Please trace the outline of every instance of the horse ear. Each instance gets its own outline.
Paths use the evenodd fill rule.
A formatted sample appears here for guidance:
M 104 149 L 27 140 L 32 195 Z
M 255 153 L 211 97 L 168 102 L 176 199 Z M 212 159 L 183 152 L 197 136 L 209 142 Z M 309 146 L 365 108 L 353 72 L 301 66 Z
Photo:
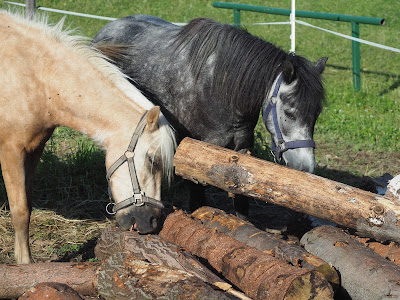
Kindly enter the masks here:
M 283 74 L 283 80 L 288 84 L 289 84 L 294 80 L 295 74 L 293 64 L 290 60 L 288 60 L 284 62 L 282 74 Z
M 158 123 L 160 111 L 160 107 L 158 106 L 153 106 L 148 112 L 146 117 L 147 125 L 147 126 L 150 131 L 154 131 L 158 129 Z
M 324 71 L 328 57 L 323 57 L 319 59 L 316 63 L 314 67 L 320 75 Z

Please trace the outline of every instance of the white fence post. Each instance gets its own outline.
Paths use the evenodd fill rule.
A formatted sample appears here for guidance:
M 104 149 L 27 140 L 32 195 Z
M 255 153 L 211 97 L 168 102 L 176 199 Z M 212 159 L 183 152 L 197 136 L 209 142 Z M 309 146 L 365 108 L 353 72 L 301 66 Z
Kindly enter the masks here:
M 291 33 L 290 37 L 291 41 L 291 46 L 290 53 L 295 53 L 295 0 L 292 0 L 291 7 L 290 21 L 291 27 Z
M 35 15 L 36 5 L 36 0 L 26 0 L 26 9 L 25 13 L 27 18 L 29 19 L 33 19 Z

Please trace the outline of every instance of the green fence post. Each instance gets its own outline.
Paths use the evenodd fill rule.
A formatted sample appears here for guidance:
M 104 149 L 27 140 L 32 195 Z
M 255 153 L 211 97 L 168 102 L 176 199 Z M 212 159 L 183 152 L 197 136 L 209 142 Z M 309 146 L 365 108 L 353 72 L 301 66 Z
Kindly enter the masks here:
M 353 86 L 354 90 L 359 91 L 360 91 L 361 87 L 360 64 L 360 43 L 356 41 L 352 41 L 352 51 L 353 71 Z M 359 23 L 355 22 L 351 22 L 352 26 L 352 36 L 356 38 L 359 38 Z
M 241 21 L 240 14 L 240 10 L 235 8 L 234 10 L 233 8 L 234 16 L 234 25 L 236 26 L 240 26 Z

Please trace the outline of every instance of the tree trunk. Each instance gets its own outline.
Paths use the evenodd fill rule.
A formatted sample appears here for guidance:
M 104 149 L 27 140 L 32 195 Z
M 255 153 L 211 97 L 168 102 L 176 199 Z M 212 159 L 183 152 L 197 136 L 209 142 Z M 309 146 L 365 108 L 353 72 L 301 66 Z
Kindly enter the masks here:
M 207 259 L 210 265 L 249 296 L 255 299 L 311 299 L 332 299 L 332 289 L 328 282 L 317 272 L 307 269 L 297 268 L 238 241 L 204 226 L 187 216 L 180 210 L 168 216 L 160 233 L 161 237 L 186 249 L 197 256 Z
M 369 248 L 373 250 L 378 254 L 384 258 L 397 265 L 400 266 L 400 249 L 399 245 L 394 242 L 391 242 L 387 244 L 383 244 L 379 242 L 377 242 L 368 238 L 358 238 L 358 240 L 364 244 Z
M 148 261 L 152 263 L 163 265 L 187 272 L 212 285 L 217 288 L 242 299 L 246 298 L 241 292 L 235 291 L 233 287 L 215 274 L 202 264 L 189 253 L 181 249 L 172 243 L 164 241 L 160 236 L 154 235 L 140 235 L 136 232 L 130 231 L 123 231 L 113 227 L 109 227 L 103 230 L 95 248 L 95 254 L 99 259 L 104 260 L 116 253 L 122 252 L 128 253 L 131 258 Z
M 253 247 L 267 254 L 286 261 L 294 266 L 305 268 L 311 268 L 320 273 L 335 287 L 339 285 L 339 277 L 335 269 L 323 260 L 311 254 L 300 246 L 278 238 L 273 235 L 259 229 L 252 224 L 241 219 L 233 215 L 227 214 L 223 211 L 215 208 L 207 207 L 201 207 L 192 213 L 192 217 L 198 219 L 206 226 L 214 229 L 218 232 L 229 236 L 251 247 Z
M 45 283 L 40 283 L 35 286 L 27 291 L 22 296 L 17 299 L 20 300 L 41 300 L 45 299 L 54 300 L 83 300 L 83 298 L 73 289 L 67 285 L 58 283 L 50 282 L 43 282 Z
M 230 299 L 221 291 L 216 291 L 209 284 L 189 273 L 175 268 L 150 263 L 143 260 L 138 260 L 126 253 L 117 253 L 110 257 L 104 263 L 40 263 L 20 265 L 0 265 L 0 298 L 16 298 L 40 283 L 49 282 L 55 282 L 67 285 L 83 296 L 100 296 L 107 300 L 124 299 L 153 299 L 162 296 L 165 300 L 188 299 Z
M 169 267 L 153 264 L 133 258 L 127 253 L 117 253 L 106 260 L 101 266 L 97 275 L 96 285 L 99 293 L 105 300 L 117 300 L 134 299 L 138 300 L 153 299 L 169 299 L 174 300 L 179 299 L 184 300 L 188 299 L 199 300 L 208 299 L 212 300 L 229 299 L 223 292 L 214 290 L 211 286 L 205 283 L 198 278 L 184 271 Z
M 20 296 L 31 288 L 42 282 L 56 282 L 65 284 L 69 286 L 80 294 L 88 296 L 97 296 L 97 291 L 93 284 L 96 272 L 100 265 L 99 263 L 42 263 L 15 265 L 0 265 L 0 299 L 5 298 L 16 298 Z
M 180 144 L 175 155 L 174 161 L 176 174 L 202 184 L 210 184 L 232 193 L 241 194 L 289 208 L 296 211 L 332 221 L 344 226 L 356 229 L 360 235 L 374 238 L 381 241 L 390 240 L 400 242 L 400 204 L 391 198 L 377 195 L 311 174 L 238 153 L 234 151 L 191 139 L 186 137 Z
M 341 284 L 353 300 L 388 299 L 400 299 L 400 267 L 383 258 L 354 238 L 344 232 L 340 229 L 330 226 L 322 226 L 313 229 L 304 235 L 301 240 L 307 250 L 317 256 L 332 264 L 341 273 Z

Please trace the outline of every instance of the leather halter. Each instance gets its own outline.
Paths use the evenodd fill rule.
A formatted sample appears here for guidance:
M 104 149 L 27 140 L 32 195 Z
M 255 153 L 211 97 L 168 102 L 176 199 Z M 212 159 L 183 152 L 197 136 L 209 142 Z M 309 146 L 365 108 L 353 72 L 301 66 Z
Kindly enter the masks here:
M 141 191 L 134 163 L 134 150 L 139 139 L 146 125 L 146 120 L 147 110 L 141 118 L 133 134 L 130 144 L 125 152 L 109 169 L 106 176 L 108 183 L 108 190 L 110 202 L 106 207 L 106 212 L 110 214 L 116 214 L 120 210 L 133 205 L 138 206 L 148 205 L 163 209 L 164 206 L 161 201 L 145 196 L 145 192 Z M 110 185 L 110 181 L 111 177 L 116 170 L 127 161 L 129 169 L 130 176 L 133 189 L 133 196 L 130 197 L 118 203 L 112 203 L 112 195 Z
M 276 134 L 278 141 L 278 145 L 276 145 L 271 133 L 271 151 L 275 152 L 274 158 L 281 162 L 282 157 L 282 153 L 290 149 L 303 148 L 315 148 L 315 143 L 312 139 L 306 140 L 284 141 L 279 125 L 276 108 L 277 102 L 277 97 L 282 81 L 282 74 L 281 72 L 275 84 L 272 96 L 270 101 L 263 112 L 263 123 L 267 128 L 267 119 L 270 112 L 272 112 L 273 120 L 274 125 Z

